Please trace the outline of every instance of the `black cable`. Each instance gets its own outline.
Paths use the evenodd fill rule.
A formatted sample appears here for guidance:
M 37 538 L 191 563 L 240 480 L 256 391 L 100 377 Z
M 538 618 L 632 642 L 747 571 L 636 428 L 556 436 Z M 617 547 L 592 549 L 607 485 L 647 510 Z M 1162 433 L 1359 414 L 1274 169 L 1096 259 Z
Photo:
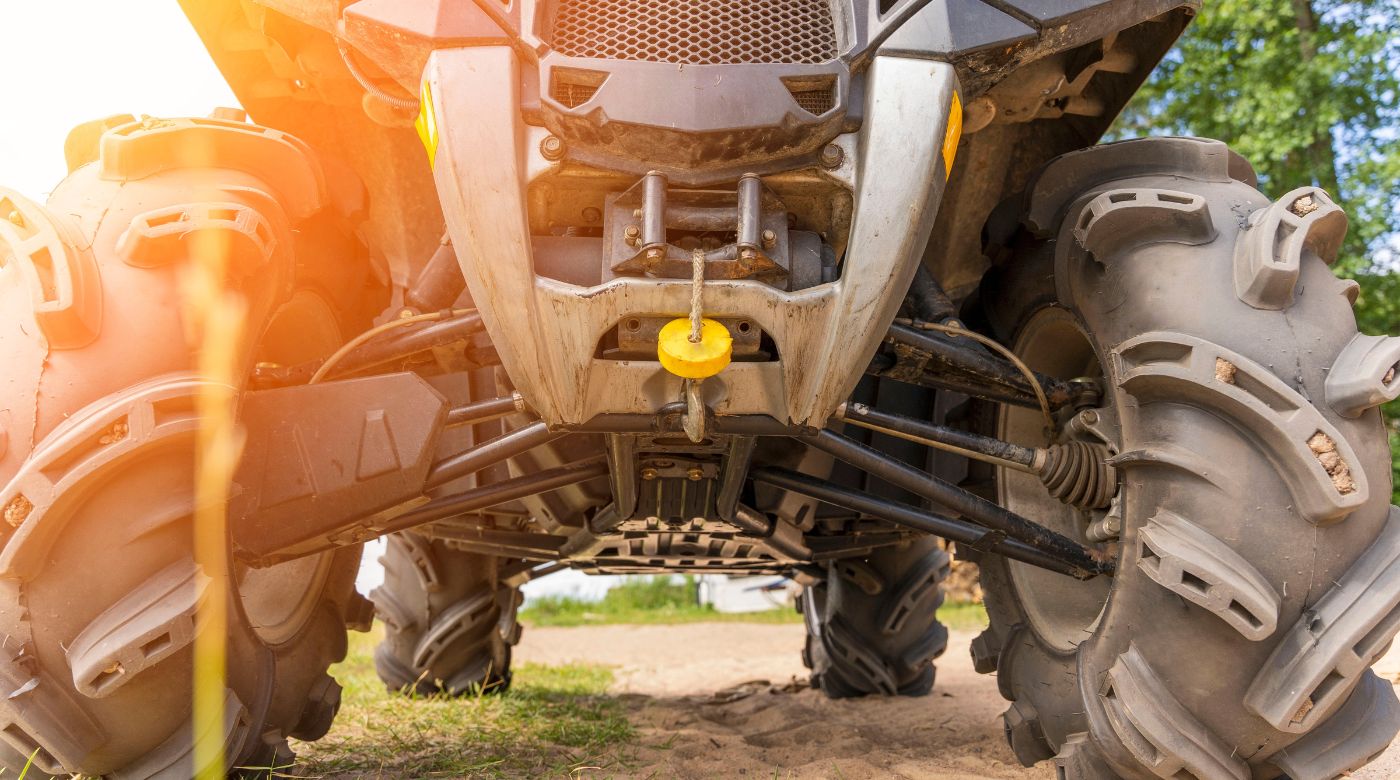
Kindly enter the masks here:
M 337 48 L 341 58 L 353 79 L 371 96 L 397 110 L 416 113 L 420 110 L 420 101 L 415 97 L 406 98 L 388 93 L 376 85 L 363 71 L 354 60 L 352 54 L 343 41 L 337 41 Z

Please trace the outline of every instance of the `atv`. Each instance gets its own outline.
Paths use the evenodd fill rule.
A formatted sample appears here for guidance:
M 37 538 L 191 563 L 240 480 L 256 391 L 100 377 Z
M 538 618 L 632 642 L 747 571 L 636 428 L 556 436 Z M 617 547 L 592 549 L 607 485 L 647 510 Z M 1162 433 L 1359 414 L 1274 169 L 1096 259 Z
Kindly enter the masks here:
M 341 690 L 326 669 L 346 654 L 346 631 L 384 622 L 376 669 L 392 690 L 450 695 L 508 688 L 522 583 L 555 571 L 789 574 L 799 582 L 813 684 L 830 697 L 927 695 L 949 636 L 936 617 L 952 554 L 978 565 L 991 625 L 971 646 L 977 670 L 998 675 L 1008 741 L 1022 764 L 1052 761 L 1064 779 L 1319 780 L 1349 773 L 1386 748 L 1400 727 L 1400 700 L 1370 667 L 1400 629 L 1400 511 L 1389 505 L 1391 471 L 1380 405 L 1399 396 L 1400 338 L 1358 334 L 1352 310 L 1358 287 L 1332 273 L 1348 220 L 1324 191 L 1305 185 L 1269 202 L 1248 163 L 1215 140 L 1158 137 L 1092 146 L 1196 13 L 1192 0 L 182 0 L 184 10 L 244 106 L 199 118 L 109 117 L 74 128 L 64 148 L 71 173 L 44 205 L 0 188 L 0 681 L 0 767 L 49 774 L 175 779 L 290 763 L 289 739 L 316 740 L 332 726 Z M 363 542 L 387 535 L 386 582 L 368 600 L 353 588 Z

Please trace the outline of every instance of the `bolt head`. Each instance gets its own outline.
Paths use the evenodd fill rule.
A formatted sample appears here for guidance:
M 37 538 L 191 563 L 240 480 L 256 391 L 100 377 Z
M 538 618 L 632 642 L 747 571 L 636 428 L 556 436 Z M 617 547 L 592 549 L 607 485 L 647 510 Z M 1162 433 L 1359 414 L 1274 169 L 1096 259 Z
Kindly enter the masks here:
M 640 230 L 638 226 L 634 225 L 627 225 L 624 230 L 625 235 L 630 238 L 637 238 L 640 234 Z
M 549 160 L 558 160 L 564 155 L 565 147 L 561 139 L 553 135 L 548 135 L 541 141 L 540 148 L 541 154 Z
M 701 469 L 697 467 L 693 467 L 687 470 L 687 476 L 690 481 L 700 481 L 703 477 L 703 473 Z
M 761 238 L 766 247 L 774 244 L 777 238 L 776 233 L 770 229 L 768 230 L 763 230 Z
M 1092 425 L 1099 422 L 1099 416 L 1097 412 L 1093 410 L 1086 410 L 1080 413 L 1080 420 L 1083 424 Z
M 22 214 L 17 210 L 11 210 L 7 216 L 7 220 L 16 226 L 21 228 L 25 227 L 25 221 Z
M 654 481 L 658 476 L 658 471 L 654 468 L 647 467 L 642 469 L 640 473 L 641 477 L 644 481 Z
M 841 146 L 833 143 L 825 146 L 821 152 L 820 156 L 820 160 L 823 165 L 829 168 L 835 168 L 840 166 L 844 160 L 844 151 Z

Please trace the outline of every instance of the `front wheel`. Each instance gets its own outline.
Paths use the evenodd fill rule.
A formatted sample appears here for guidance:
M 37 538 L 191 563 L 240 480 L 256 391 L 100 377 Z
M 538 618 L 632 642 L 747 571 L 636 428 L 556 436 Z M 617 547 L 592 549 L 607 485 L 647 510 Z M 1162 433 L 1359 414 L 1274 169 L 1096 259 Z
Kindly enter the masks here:
M 1014 228 L 988 230 L 995 264 L 980 294 L 986 326 L 1034 368 L 1057 376 L 1098 378 L 1104 389 L 1102 406 L 1062 414 L 1055 437 L 1100 444 L 1120 478 L 1118 494 L 1105 510 L 1079 510 L 1051 500 L 1038 480 L 1014 473 L 988 474 L 1002 504 L 1088 543 L 1103 543 L 1119 551 L 1117 575 L 1083 583 L 989 555 L 980 562 L 991 627 L 973 646 L 979 669 L 996 669 L 1002 694 L 1012 702 L 1004 721 L 1013 750 L 1025 765 L 1053 758 L 1065 779 L 1133 778 L 1325 780 L 1359 767 L 1386 748 L 1400 727 L 1400 705 L 1390 684 L 1369 670 L 1400 627 L 1400 511 L 1390 506 L 1390 461 L 1378 404 L 1399 395 L 1400 340 L 1358 335 L 1351 307 L 1356 288 L 1330 272 L 1346 220 L 1322 191 L 1304 187 L 1271 204 L 1255 189 L 1249 166 L 1216 141 L 1155 139 L 1114 144 L 1060 158 L 1041 173 Z M 1027 445 L 1050 443 L 1040 413 L 1009 408 L 983 417 L 986 432 Z
M 346 653 L 346 622 L 369 622 L 354 588 L 358 547 L 255 570 L 230 564 L 237 587 L 228 589 L 227 665 L 220 717 L 193 723 L 194 644 L 201 606 L 216 589 L 193 553 L 199 397 L 209 386 L 194 371 L 202 342 L 186 302 L 191 267 L 221 263 L 218 294 L 238 299 L 246 316 L 233 358 L 242 377 L 258 360 L 322 358 L 341 342 L 335 312 L 301 277 L 309 269 L 354 259 L 326 239 L 340 218 L 329 209 L 321 167 L 305 146 L 275 131 L 219 120 L 151 120 L 116 128 L 105 138 L 100 159 L 77 170 L 57 189 L 46 208 L 0 188 L 0 466 L 0 686 L 0 774 L 29 776 L 78 774 L 132 779 L 193 777 L 221 759 L 194 751 L 197 737 L 211 737 L 224 747 L 223 767 L 283 770 L 291 760 L 287 738 L 316 739 L 325 734 L 339 706 L 340 689 L 326 669 Z

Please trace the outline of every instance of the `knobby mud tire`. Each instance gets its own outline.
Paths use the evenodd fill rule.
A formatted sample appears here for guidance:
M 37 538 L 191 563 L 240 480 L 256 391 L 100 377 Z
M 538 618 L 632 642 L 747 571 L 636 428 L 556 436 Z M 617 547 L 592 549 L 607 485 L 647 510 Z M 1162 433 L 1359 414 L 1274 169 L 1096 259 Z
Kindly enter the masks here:
M 1023 764 L 1053 759 L 1064 780 L 1129 778 L 1325 780 L 1358 768 L 1385 749 L 1400 727 L 1400 705 L 1390 684 L 1369 670 L 1400 628 L 1400 512 L 1390 505 L 1390 458 L 1378 404 L 1400 393 L 1395 377 L 1398 340 L 1358 335 L 1351 307 L 1357 289 L 1331 272 L 1346 220 L 1322 191 L 1302 187 L 1271 203 L 1257 191 L 1250 167 L 1218 142 L 1192 139 L 1156 139 L 1112 144 L 1052 161 L 1030 189 L 1014 227 L 990 225 L 988 253 L 998 261 L 980 293 L 986 323 L 1006 344 L 1025 348 L 1024 337 L 1051 316 L 1078 327 L 1092 345 L 1122 425 L 1114 462 L 1121 477 L 1122 526 L 1118 575 L 1108 582 L 1056 584 L 1002 557 L 983 556 L 981 568 L 991 627 L 972 647 L 979 671 L 996 671 L 1001 692 L 1012 704 L 1004 716 L 1007 738 Z M 1003 496 L 1031 495 L 1013 474 L 1001 486 Z
M 829 565 L 826 580 L 806 588 L 798 600 L 808 633 L 802 659 L 811 672 L 812 685 L 833 699 L 874 695 L 924 696 L 931 691 L 935 677 L 933 661 L 945 651 L 949 632 L 935 617 L 943 598 L 940 585 L 949 574 L 950 559 L 935 538 L 920 538 L 894 548 L 878 550 L 865 559 L 840 560 Z
M 225 287 L 242 301 L 247 316 L 237 359 L 244 376 L 261 357 L 264 335 L 299 290 L 296 254 L 307 267 L 347 259 L 339 251 L 354 242 L 298 247 L 311 235 L 350 235 L 336 227 L 351 216 L 333 202 L 323 169 L 303 143 L 275 131 L 219 120 L 150 120 L 116 127 L 103 138 L 101 157 L 75 171 L 43 206 L 0 188 L 0 422 L 0 636 L 0 678 L 7 694 L 0 706 L 0 767 L 16 777 L 33 755 L 29 776 L 77 774 L 118 778 L 190 778 L 203 768 L 194 764 L 193 738 L 215 724 L 192 722 L 193 639 L 209 580 L 192 556 L 197 400 L 203 383 L 193 372 L 202 338 L 184 317 L 190 267 L 216 253 L 226 260 Z M 325 670 L 345 655 L 347 621 L 368 628 L 368 604 L 353 591 L 360 550 L 349 549 L 256 572 L 233 565 L 239 588 L 230 594 L 226 689 L 221 734 L 225 767 L 285 767 L 291 760 L 287 738 L 315 739 L 325 734 L 339 706 L 340 688 Z
M 415 695 L 498 693 L 509 689 L 511 649 L 520 639 L 522 628 L 515 617 L 522 597 L 519 589 L 499 582 L 499 558 L 453 549 L 449 543 L 409 531 L 391 534 L 382 560 L 386 581 L 370 595 L 387 633 L 375 653 L 376 671 L 390 690 Z

